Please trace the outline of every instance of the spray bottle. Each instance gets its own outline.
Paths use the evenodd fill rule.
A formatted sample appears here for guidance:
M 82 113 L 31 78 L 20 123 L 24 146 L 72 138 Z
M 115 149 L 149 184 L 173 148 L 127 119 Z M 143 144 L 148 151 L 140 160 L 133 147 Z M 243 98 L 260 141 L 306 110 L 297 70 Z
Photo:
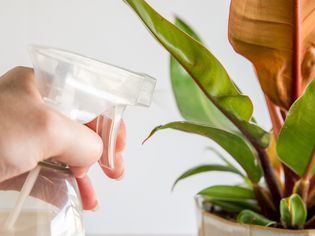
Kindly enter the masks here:
M 53 48 L 40 46 L 30 46 L 30 53 L 34 68 L 36 81 L 40 92 L 45 103 L 52 108 L 66 116 L 80 123 L 85 124 L 97 118 L 97 132 L 102 138 L 104 145 L 104 152 L 98 163 L 103 167 L 111 169 L 115 167 L 115 150 L 117 134 L 124 111 L 127 106 L 150 106 L 156 80 L 148 75 L 136 73 L 128 70 L 92 59 L 70 52 Z M 9 201 L 15 203 L 8 207 L 9 211 L 1 220 L 1 211 L 0 218 L 1 232 L 11 232 L 18 236 L 19 224 L 24 219 L 19 220 L 21 213 L 28 204 L 37 210 L 43 209 L 53 213 L 44 225 L 49 223 L 50 227 L 49 234 L 44 231 L 47 227 L 43 225 L 43 230 L 32 226 L 33 231 L 21 231 L 22 235 L 73 235 L 85 235 L 80 217 L 72 217 L 72 227 L 74 223 L 81 230 L 70 232 L 59 230 L 63 227 L 54 227 L 55 232 L 51 229 L 53 222 L 64 221 L 67 217 L 63 211 L 71 209 L 75 216 L 80 215 L 78 208 L 81 203 L 74 198 L 79 198 L 74 180 L 65 165 L 49 161 L 40 164 L 32 171 L 11 181 L 9 185 L 13 186 L 18 181 L 24 182 L 20 189 L 13 195 L 17 199 L 13 200 L 11 191 L 1 192 L 2 199 L 5 194 Z M 66 200 L 61 204 L 49 203 L 50 196 L 44 196 L 38 197 L 38 189 L 45 188 L 44 192 L 50 191 L 49 182 L 54 188 L 65 189 L 63 193 Z M 38 214 L 35 218 L 35 222 L 40 222 L 44 215 Z M 30 204 L 37 197 L 36 204 Z M 69 228 L 69 223 L 65 228 Z

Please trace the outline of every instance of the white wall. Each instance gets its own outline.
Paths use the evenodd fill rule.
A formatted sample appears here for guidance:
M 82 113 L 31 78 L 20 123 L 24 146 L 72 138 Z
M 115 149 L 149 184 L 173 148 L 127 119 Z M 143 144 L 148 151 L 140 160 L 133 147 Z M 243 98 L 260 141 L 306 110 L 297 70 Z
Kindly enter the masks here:
M 86 228 L 88 233 L 141 234 L 191 234 L 196 232 L 196 228 L 193 196 L 200 189 L 214 183 L 228 183 L 235 180 L 232 175 L 210 174 L 197 177 L 180 184 L 173 194 L 169 191 L 174 179 L 183 171 L 192 166 L 213 160 L 214 156 L 203 149 L 208 145 L 214 144 L 203 138 L 172 131 L 161 132 L 142 147 L 140 143 L 154 126 L 171 121 L 181 119 L 177 111 L 170 87 L 168 75 L 168 55 L 150 35 L 136 16 L 121 0 L 32 0 L 26 1 L 12 0 L 8 1 L 0 0 L 0 74 L 16 65 L 30 65 L 26 49 L 27 44 L 33 43 L 53 46 L 67 49 L 134 70 L 147 73 L 158 78 L 158 82 L 155 97 L 151 108 L 130 108 L 126 113 L 125 119 L 128 131 L 128 145 L 125 152 L 126 175 L 124 179 L 118 182 L 106 179 L 96 165 L 90 173 L 98 193 L 101 206 L 97 212 L 85 213 Z M 256 107 L 255 114 L 257 118 L 265 127 L 269 126 L 266 109 L 262 101 L 263 97 L 258 87 L 251 65 L 242 58 L 234 53 L 227 40 L 228 1 L 190 0 L 151 0 L 150 3 L 167 18 L 172 19 L 175 14 L 184 18 L 200 33 L 211 50 L 226 67 L 232 77 L 246 94 L 250 95 Z

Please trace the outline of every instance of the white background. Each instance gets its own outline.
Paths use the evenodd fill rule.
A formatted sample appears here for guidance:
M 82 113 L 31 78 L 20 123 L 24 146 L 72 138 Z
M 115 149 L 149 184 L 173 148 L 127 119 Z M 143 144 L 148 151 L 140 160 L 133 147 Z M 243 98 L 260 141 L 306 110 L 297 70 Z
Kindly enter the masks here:
M 90 175 L 98 193 L 101 208 L 95 212 L 88 212 L 84 214 L 87 232 L 95 234 L 132 234 L 136 235 L 161 234 L 195 234 L 197 228 L 196 224 L 193 197 L 197 191 L 214 183 L 228 183 L 237 181 L 234 176 L 221 174 L 207 174 L 182 182 L 171 194 L 170 189 L 174 180 L 180 173 L 194 165 L 214 161 L 216 156 L 204 150 L 206 146 L 215 146 L 212 142 L 200 137 L 172 131 L 162 131 L 142 147 L 141 142 L 154 126 L 175 120 L 180 120 L 170 86 L 168 68 L 168 54 L 151 36 L 133 12 L 120 0 L 53 0 L 34 0 L 24 1 L 12 0 L 8 1 L 0 0 L 0 74 L 16 65 L 31 65 L 25 46 L 32 43 L 58 47 L 70 50 L 140 72 L 147 73 L 159 79 L 151 108 L 129 108 L 125 115 L 128 134 L 128 143 L 125 153 L 125 161 L 126 171 L 124 179 L 120 181 L 107 180 L 96 165 L 91 171 Z M 150 4 L 171 21 L 174 15 L 180 16 L 190 23 L 202 37 L 210 49 L 225 66 L 231 76 L 245 93 L 251 97 L 255 106 L 255 116 L 264 127 L 269 127 L 266 108 L 251 65 L 233 51 L 227 40 L 227 28 L 229 1 L 190 0 L 150 0 Z

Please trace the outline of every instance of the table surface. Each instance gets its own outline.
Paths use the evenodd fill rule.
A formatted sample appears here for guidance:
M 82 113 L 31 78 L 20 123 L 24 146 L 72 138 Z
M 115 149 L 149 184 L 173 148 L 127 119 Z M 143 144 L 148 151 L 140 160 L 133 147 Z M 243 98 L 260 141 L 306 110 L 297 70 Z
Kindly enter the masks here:
M 127 235 L 129 234 L 123 234 L 125 235 L 119 234 L 112 235 L 106 234 L 102 235 L 98 234 L 88 234 L 85 236 L 195 236 L 197 235 L 192 235 L 188 234 L 190 235 L 184 234 L 186 235 L 172 234 L 173 235 L 167 234 L 153 234 L 147 235 L 143 234 L 139 235 L 131 234 Z

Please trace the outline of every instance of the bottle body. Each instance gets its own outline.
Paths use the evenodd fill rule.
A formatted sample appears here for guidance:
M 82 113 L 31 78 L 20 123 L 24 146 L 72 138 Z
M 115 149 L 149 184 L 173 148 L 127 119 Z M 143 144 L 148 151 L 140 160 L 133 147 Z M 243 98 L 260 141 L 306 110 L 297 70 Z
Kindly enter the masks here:
M 84 236 L 84 229 L 80 213 L 81 209 L 81 201 L 75 179 L 67 168 L 61 164 L 52 162 L 44 162 L 40 164 L 40 171 L 30 194 L 24 201 L 16 219 L 11 227 L 6 227 L 9 215 L 16 210 L 17 202 L 22 188 L 29 173 L 26 173 L 0 183 L 0 236 L 18 236 L 22 235 L 35 236 L 43 235 L 52 236 Z

